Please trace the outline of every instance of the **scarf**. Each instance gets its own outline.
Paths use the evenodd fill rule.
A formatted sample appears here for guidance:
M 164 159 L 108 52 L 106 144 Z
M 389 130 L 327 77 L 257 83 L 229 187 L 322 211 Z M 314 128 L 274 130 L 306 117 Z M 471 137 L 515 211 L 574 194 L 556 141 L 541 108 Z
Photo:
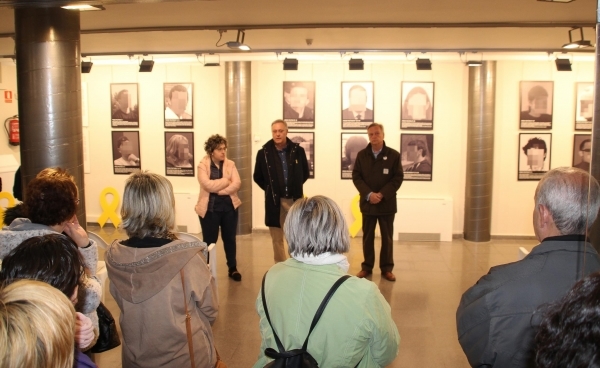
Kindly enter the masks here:
M 349 267 L 349 263 L 346 256 L 342 254 L 332 254 L 331 252 L 327 252 L 316 256 L 312 255 L 298 253 L 290 255 L 295 259 L 300 262 L 311 265 L 320 265 L 335 264 L 339 267 L 347 274 Z

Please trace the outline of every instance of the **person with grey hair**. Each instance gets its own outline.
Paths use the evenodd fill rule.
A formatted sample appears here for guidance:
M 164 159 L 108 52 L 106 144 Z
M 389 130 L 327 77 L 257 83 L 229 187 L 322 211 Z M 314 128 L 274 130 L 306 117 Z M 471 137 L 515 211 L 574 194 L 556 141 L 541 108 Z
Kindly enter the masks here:
M 551 170 L 542 177 L 536 189 L 534 199 L 533 226 L 536 237 L 540 242 L 523 260 L 494 267 L 473 286 L 463 294 L 456 316 L 459 341 L 472 367 L 532 367 L 534 359 L 534 338 L 540 324 L 545 305 L 559 300 L 581 278 L 600 269 L 600 259 L 597 252 L 586 239 L 587 233 L 597 216 L 600 205 L 600 186 L 596 179 L 583 170 L 563 167 Z
M 217 317 L 218 305 L 216 286 L 201 252 L 207 247 L 205 243 L 179 240 L 173 232 L 175 225 L 175 200 L 171 183 L 164 177 L 154 173 L 142 172 L 131 175 L 126 182 L 121 210 L 122 224 L 129 238 L 125 240 L 115 240 L 104 254 L 110 282 L 110 292 L 116 301 L 121 312 L 119 320 L 123 337 L 122 354 L 122 367 L 189 367 L 194 360 L 197 367 L 215 367 L 217 360 L 211 325 Z M 190 321 L 189 326 L 185 323 L 186 319 Z
M 271 267 L 265 277 L 264 286 L 265 299 L 273 328 L 287 349 L 299 349 L 303 344 L 316 311 L 331 286 L 348 271 L 349 264 L 345 254 L 350 248 L 349 232 L 342 212 L 334 201 L 324 196 L 298 199 L 290 209 L 284 225 L 284 232 L 292 258 Z M 377 367 L 389 365 L 398 354 L 400 336 L 391 315 L 391 308 L 373 282 L 355 277 L 350 277 L 337 290 L 328 303 L 308 342 L 307 351 L 318 363 L 319 367 Z M 264 354 L 265 349 L 277 347 L 273 332 L 267 320 L 260 290 L 255 306 L 260 317 L 261 349 L 255 368 L 263 367 L 272 360 Z

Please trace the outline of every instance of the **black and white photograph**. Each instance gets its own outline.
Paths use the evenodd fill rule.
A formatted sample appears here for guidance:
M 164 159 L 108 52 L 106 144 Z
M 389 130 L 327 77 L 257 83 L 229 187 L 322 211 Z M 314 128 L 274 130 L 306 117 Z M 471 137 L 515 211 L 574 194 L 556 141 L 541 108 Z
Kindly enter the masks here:
M 141 164 L 140 155 L 140 148 L 139 131 L 112 131 L 113 161 L 113 170 L 114 174 L 119 174 L 128 175 L 131 173 L 140 171 Z
M 315 82 L 310 81 L 300 82 L 283 81 L 283 118 L 290 129 L 299 128 L 315 128 Z
M 194 165 L 194 156 L 193 158 L 194 147 L 193 132 L 165 132 L 165 172 L 167 176 L 187 176 L 194 177 L 195 172 Z
M 364 133 L 341 133 L 341 179 L 352 179 L 352 172 L 358 152 L 367 147 L 369 143 L 368 134 Z
M 403 133 L 400 140 L 401 144 L 400 150 L 401 154 L 401 162 L 404 173 L 404 180 L 413 181 L 432 181 L 433 149 L 433 134 L 405 134 Z
M 367 127 L 370 123 L 374 122 L 374 82 L 342 82 L 342 129 L 362 129 Z
M 193 128 L 193 110 L 192 112 L 193 98 L 192 83 L 164 83 L 164 104 L 165 108 L 164 123 L 165 128 Z
M 138 83 L 110 83 L 111 103 L 111 126 L 114 128 L 125 127 L 130 128 L 135 127 L 135 128 L 139 127 L 139 114 Z
M 553 104 L 553 81 L 520 81 L 520 129 L 552 129 Z
M 288 132 L 288 137 L 292 142 L 297 143 L 305 150 L 306 156 L 308 162 L 309 170 L 309 178 L 314 180 L 315 176 L 315 155 L 314 132 Z
M 576 168 L 579 168 L 587 172 L 591 171 L 590 170 L 591 154 L 592 143 L 591 145 L 591 134 L 575 134 L 574 137 L 572 166 Z
M 518 180 L 540 180 L 543 175 L 551 169 L 551 143 L 552 133 L 519 133 L 519 151 L 518 174 Z
M 434 82 L 402 82 L 401 121 L 401 129 L 414 129 L 433 130 L 434 93 Z
M 594 84 L 591 82 L 581 82 L 576 84 L 576 105 L 575 116 L 575 130 L 591 130 L 594 106 Z

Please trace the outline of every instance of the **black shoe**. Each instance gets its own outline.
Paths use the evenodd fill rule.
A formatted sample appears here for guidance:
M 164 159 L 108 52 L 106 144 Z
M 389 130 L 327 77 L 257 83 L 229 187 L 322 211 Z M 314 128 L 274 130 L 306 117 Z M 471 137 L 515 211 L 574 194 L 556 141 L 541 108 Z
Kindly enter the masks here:
M 231 270 L 230 270 L 228 274 L 229 278 L 231 278 L 235 281 L 241 281 L 242 277 L 242 275 L 235 269 Z

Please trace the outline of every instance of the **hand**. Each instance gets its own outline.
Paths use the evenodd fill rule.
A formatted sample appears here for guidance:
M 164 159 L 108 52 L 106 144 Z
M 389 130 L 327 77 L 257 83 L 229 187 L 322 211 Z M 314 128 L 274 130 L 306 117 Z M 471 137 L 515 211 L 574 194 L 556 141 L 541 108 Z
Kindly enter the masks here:
M 88 246 L 90 242 L 87 232 L 81 227 L 76 216 L 74 216 L 71 220 L 67 222 L 65 226 L 64 231 L 76 244 L 79 248 Z
M 383 195 L 380 193 L 373 193 L 370 195 L 369 202 L 372 204 L 376 204 L 380 203 L 383 198 Z
M 91 344 L 94 339 L 94 329 L 91 320 L 80 312 L 76 312 L 76 318 L 75 341 L 76 344 L 79 349 L 85 349 Z
M 128 160 L 131 161 L 136 162 L 134 163 L 139 163 L 140 159 L 135 155 L 134 154 L 130 154 L 128 157 Z

